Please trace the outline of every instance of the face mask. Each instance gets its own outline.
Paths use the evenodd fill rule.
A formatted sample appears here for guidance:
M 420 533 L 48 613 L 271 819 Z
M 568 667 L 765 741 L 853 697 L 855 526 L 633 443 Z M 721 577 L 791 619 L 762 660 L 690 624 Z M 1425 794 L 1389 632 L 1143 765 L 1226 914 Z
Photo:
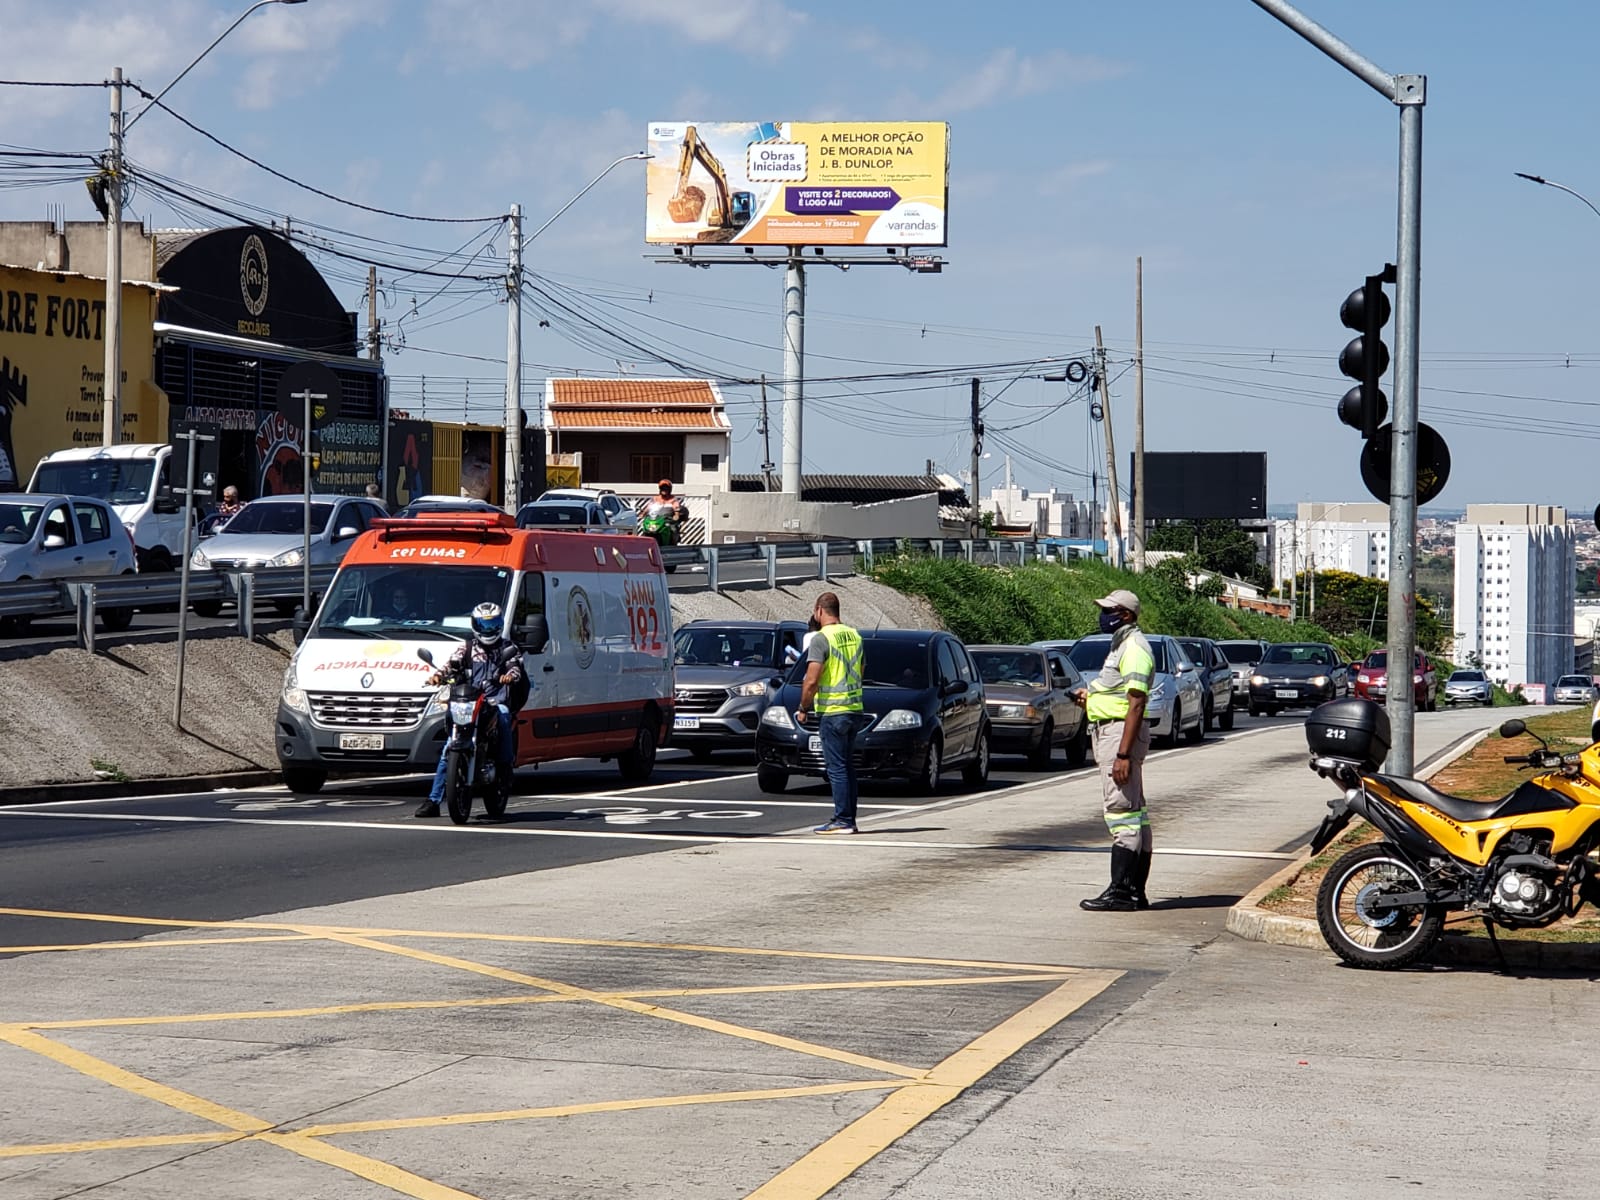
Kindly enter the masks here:
M 1120 612 L 1113 610 L 1102 610 L 1099 615 L 1099 627 L 1101 632 L 1107 634 L 1114 634 L 1125 622 L 1125 618 Z

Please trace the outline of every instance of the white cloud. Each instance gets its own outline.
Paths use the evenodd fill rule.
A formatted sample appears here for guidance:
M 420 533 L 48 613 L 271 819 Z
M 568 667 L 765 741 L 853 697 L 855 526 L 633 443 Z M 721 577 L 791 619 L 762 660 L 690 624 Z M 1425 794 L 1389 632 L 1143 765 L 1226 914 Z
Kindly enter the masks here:
M 1102 159 L 1066 163 L 1046 172 L 1040 180 L 1038 189 L 1041 195 L 1060 196 L 1074 190 L 1077 184 L 1084 180 L 1107 174 L 1112 168 L 1111 161 Z
M 1127 73 L 1127 66 L 1107 60 L 1055 50 L 1036 55 L 1023 55 L 1016 48 L 1006 47 L 994 51 L 974 70 L 956 80 L 928 105 L 928 111 L 944 114 L 969 111 L 1005 101 L 1024 98 L 1068 86 L 1115 79 Z
M 724 45 L 741 50 L 769 56 L 779 53 L 787 46 L 797 27 L 805 23 L 805 15 L 775 0 L 594 0 L 594 6 L 617 18 L 642 24 L 662 26 L 695 43 Z

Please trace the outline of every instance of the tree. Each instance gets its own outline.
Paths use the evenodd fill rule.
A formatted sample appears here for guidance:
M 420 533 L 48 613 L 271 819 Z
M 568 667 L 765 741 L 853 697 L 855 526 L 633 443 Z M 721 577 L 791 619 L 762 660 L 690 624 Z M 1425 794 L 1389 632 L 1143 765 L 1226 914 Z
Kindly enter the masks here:
M 1259 579 L 1263 573 L 1258 561 L 1259 548 L 1253 538 L 1232 522 L 1224 520 L 1180 521 L 1161 525 L 1151 530 L 1146 549 L 1177 551 L 1193 555 L 1204 569 L 1226 576 L 1242 579 Z

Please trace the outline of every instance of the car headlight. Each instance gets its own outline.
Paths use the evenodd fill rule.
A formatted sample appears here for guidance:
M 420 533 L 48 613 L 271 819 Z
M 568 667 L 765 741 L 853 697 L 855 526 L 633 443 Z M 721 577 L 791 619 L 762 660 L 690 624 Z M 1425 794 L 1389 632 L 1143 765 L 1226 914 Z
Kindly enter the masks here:
M 1157 680 L 1148 695 L 1150 703 L 1160 703 L 1166 698 L 1167 692 L 1167 684 L 1165 680 Z
M 888 712 L 876 727 L 880 730 L 895 730 L 919 728 L 924 724 L 921 715 L 915 711 L 902 709 L 896 709 Z
M 202 549 L 197 548 L 192 551 L 190 558 L 190 566 L 192 569 L 203 570 L 209 568 L 210 562 L 208 557 Z
M 1322 675 L 1310 678 L 1309 683 L 1313 688 L 1322 688 L 1328 686 L 1330 681 L 1328 676 Z
M 309 716 L 310 712 L 309 705 L 305 692 L 297 687 L 290 686 L 283 690 L 281 699 L 284 706 Z
M 1417 684 L 1421 684 L 1423 681 L 1423 677 L 1419 674 L 1414 674 L 1413 681 L 1414 685 Z
M 1267 676 L 1259 674 L 1255 674 L 1250 677 L 1250 684 L 1257 686 L 1265 686 L 1268 682 Z
M 780 704 L 775 704 L 764 710 L 760 723 L 779 729 L 794 730 L 794 724 L 787 710 Z
M 758 681 L 739 685 L 731 689 L 734 696 L 749 697 L 763 695 L 767 690 L 767 683 Z
M 995 718 L 1003 720 L 1031 719 L 1039 716 L 1039 710 L 1031 704 L 1013 704 L 997 704 L 994 712 Z
M 279 554 L 268 560 L 267 566 L 286 567 L 300 565 L 304 559 L 304 553 L 303 548 L 297 547 Z
M 1357 681 L 1363 683 L 1368 683 L 1372 681 L 1368 673 L 1364 672 L 1360 672 L 1357 676 Z

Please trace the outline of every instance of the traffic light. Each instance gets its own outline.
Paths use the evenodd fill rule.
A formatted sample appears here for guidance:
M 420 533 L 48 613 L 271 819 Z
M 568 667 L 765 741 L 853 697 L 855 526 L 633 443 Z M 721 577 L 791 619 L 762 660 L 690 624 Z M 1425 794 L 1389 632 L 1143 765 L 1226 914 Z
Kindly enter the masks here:
M 1381 331 L 1391 315 L 1391 306 L 1382 284 L 1395 281 L 1395 268 L 1388 264 L 1381 274 L 1368 276 L 1363 286 L 1350 293 L 1341 306 L 1340 318 L 1343 325 L 1358 334 L 1341 351 L 1338 362 L 1341 373 L 1358 382 L 1340 400 L 1337 411 L 1340 421 L 1359 430 L 1370 441 L 1387 419 L 1388 402 L 1379 385 L 1390 363 L 1389 350 L 1381 339 Z

